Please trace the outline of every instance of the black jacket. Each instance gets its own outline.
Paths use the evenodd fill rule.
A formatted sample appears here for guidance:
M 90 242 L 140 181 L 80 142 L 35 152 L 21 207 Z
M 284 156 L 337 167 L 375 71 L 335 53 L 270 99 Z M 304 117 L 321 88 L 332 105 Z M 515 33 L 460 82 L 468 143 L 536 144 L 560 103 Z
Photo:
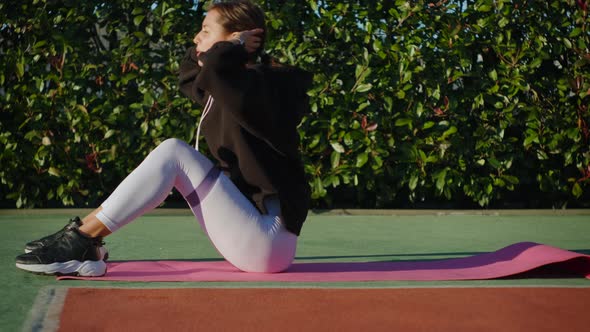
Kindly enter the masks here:
M 219 42 L 198 57 L 204 64 L 199 67 L 195 47 L 189 48 L 180 66 L 180 90 L 194 101 L 204 106 L 210 95 L 215 100 L 211 109 L 203 121 L 201 129 L 210 151 L 222 170 L 248 199 L 263 213 L 267 212 L 263 203 L 266 197 L 278 195 L 280 201 L 282 217 L 287 229 L 298 236 L 310 206 L 310 189 L 306 179 L 299 151 L 299 136 L 297 127 L 309 106 L 306 92 L 311 83 L 311 74 L 294 67 L 258 65 L 247 66 L 248 55 L 243 46 L 228 42 Z

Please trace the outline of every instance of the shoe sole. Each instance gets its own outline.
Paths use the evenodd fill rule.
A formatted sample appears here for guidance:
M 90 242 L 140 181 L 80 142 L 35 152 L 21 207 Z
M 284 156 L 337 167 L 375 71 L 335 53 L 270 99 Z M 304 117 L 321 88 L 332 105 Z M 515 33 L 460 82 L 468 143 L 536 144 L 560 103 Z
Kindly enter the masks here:
M 99 249 L 101 260 L 107 261 L 109 257 L 109 254 L 106 248 L 102 247 L 99 248 Z M 27 249 L 25 247 L 24 252 L 26 253 L 30 253 L 33 251 L 29 249 Z
M 83 262 L 72 260 L 72 261 L 47 264 L 24 264 L 16 263 L 16 267 L 20 269 L 35 273 L 50 275 L 73 275 L 93 277 L 103 276 L 106 272 L 107 267 L 105 262 L 101 260 L 97 261 L 83 261 Z

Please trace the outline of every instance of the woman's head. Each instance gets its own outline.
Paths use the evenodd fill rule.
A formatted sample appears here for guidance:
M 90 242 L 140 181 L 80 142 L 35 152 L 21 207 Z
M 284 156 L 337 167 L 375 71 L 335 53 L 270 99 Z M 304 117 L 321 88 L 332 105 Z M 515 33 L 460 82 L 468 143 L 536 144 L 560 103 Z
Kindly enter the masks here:
M 207 14 L 204 20 L 201 31 L 195 36 L 194 41 L 197 45 L 198 52 L 205 52 L 214 44 L 219 41 L 235 39 L 235 33 L 245 31 L 256 29 L 263 29 L 263 33 L 259 35 L 262 39 L 260 47 L 253 54 L 254 58 L 260 54 L 264 48 L 264 44 L 266 29 L 264 12 L 258 6 L 247 0 L 236 0 L 232 1 L 214 2 L 207 8 Z

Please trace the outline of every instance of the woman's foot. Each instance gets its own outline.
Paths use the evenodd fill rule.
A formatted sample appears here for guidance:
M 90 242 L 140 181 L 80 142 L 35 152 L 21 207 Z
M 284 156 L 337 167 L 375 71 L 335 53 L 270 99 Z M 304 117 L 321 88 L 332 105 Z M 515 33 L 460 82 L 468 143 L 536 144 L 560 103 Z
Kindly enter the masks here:
M 74 227 L 78 228 L 84 224 L 78 216 L 74 218 L 70 219 L 66 226 L 59 231 L 55 233 L 42 238 L 38 240 L 32 241 L 26 244 L 24 249 L 25 253 L 29 253 L 36 250 L 43 248 L 55 241 L 59 236 L 70 228 Z M 101 255 L 102 258 L 105 262 L 108 258 L 108 251 L 105 246 L 100 247 Z
M 103 276 L 106 272 L 106 264 L 104 260 L 104 249 L 101 237 L 93 238 L 86 236 L 80 232 L 77 225 L 68 225 L 58 233 L 54 234 L 52 242 L 45 242 L 45 245 L 28 253 L 23 254 L 16 257 L 16 267 L 30 272 L 55 275 Z
M 74 218 L 70 219 L 66 226 L 57 232 L 53 234 L 49 235 L 38 240 L 32 241 L 26 244 L 24 249 L 25 253 L 29 253 L 35 250 L 41 249 L 41 248 L 45 247 L 53 242 L 64 232 L 68 229 L 72 227 L 78 227 L 82 225 L 82 222 L 78 216 Z

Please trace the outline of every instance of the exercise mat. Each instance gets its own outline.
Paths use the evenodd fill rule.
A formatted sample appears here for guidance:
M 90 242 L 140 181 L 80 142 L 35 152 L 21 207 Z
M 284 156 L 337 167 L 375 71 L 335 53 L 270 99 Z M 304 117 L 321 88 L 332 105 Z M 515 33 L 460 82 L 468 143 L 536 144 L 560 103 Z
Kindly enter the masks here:
M 176 260 L 108 262 L 106 276 L 99 277 L 59 276 L 58 280 L 77 279 L 107 281 L 163 282 L 217 281 L 250 282 L 258 281 L 267 282 L 341 282 L 407 280 L 425 281 L 493 279 L 518 275 L 529 272 L 528 277 L 538 277 L 562 275 L 584 277 L 590 280 L 590 255 L 583 254 L 533 242 L 521 242 L 507 246 L 497 251 L 460 258 L 420 261 L 350 262 L 296 262 L 286 271 L 279 273 L 247 273 L 239 270 L 226 261 L 180 261 Z

